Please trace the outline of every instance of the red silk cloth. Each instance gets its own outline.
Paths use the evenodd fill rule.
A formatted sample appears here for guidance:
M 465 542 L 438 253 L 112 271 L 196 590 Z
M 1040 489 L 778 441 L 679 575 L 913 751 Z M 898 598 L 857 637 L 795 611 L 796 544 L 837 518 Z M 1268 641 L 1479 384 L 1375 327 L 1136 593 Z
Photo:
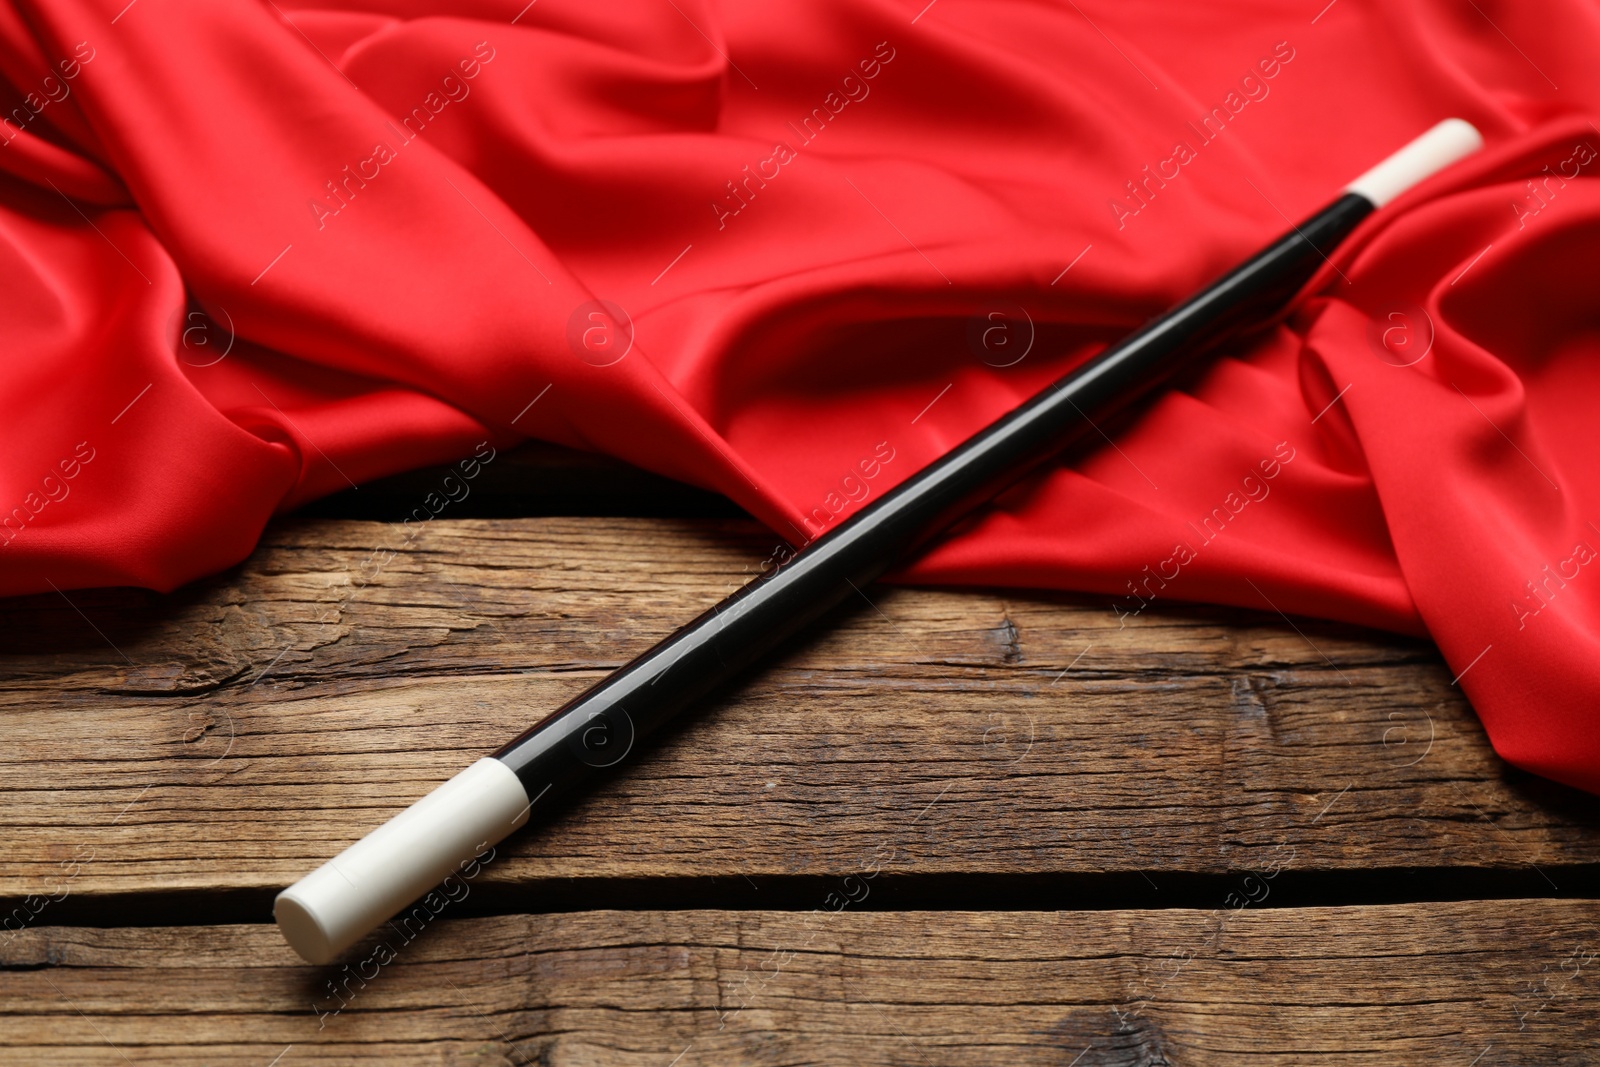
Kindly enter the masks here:
M 1458 114 L 1485 131 L 1488 149 L 1369 219 L 1282 324 L 1168 395 L 1089 457 L 1031 479 L 900 576 L 906 581 L 1090 590 L 1131 626 L 1149 602 L 1208 601 L 1350 621 L 1434 638 L 1508 761 L 1560 781 L 1600 791 L 1600 567 L 1596 291 L 1600 10 L 1577 0 L 1124 5 L 925 0 L 344 2 L 0 1 L 0 292 L 6 363 L 0 395 L 0 594 L 125 584 L 166 590 L 246 557 L 269 517 L 348 484 L 533 437 L 593 450 L 726 493 L 794 543 L 820 533 L 1119 335 L 1164 309 L 1331 199 L 1342 185 L 1439 119 Z

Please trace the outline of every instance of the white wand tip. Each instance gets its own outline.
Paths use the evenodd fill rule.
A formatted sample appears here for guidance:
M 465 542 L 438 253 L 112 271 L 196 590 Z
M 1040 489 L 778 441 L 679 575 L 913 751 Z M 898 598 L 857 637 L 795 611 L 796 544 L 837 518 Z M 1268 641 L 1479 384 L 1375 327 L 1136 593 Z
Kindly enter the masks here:
M 1482 135 L 1473 125 L 1459 118 L 1450 118 L 1439 123 L 1359 177 L 1345 188 L 1347 192 L 1359 194 L 1381 208 L 1408 189 L 1450 165 L 1482 148 L 1484 141 Z
M 524 789 L 509 766 L 486 756 L 278 895 L 273 913 L 286 941 L 308 962 L 323 965 L 451 875 L 469 868 L 481 848 L 498 842 L 528 820 L 530 805 Z

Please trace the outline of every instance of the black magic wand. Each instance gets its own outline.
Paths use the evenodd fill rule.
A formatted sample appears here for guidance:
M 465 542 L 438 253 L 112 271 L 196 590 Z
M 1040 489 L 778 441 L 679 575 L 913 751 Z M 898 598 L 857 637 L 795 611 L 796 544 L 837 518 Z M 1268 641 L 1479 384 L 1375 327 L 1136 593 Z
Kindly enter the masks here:
M 754 580 L 541 721 L 491 756 L 486 756 L 283 892 L 275 899 L 275 918 L 289 944 L 309 962 L 324 964 L 527 821 L 533 805 L 572 792 L 623 758 L 635 743 L 859 591 L 958 519 L 1070 443 L 1086 428 L 1148 394 L 1219 341 L 1276 316 L 1361 221 L 1404 190 L 1482 146 L 1479 132 L 1461 119 L 1447 119 L 1349 185 L 1339 198 L 1203 291 L 1095 357 L 888 492 L 771 573 Z

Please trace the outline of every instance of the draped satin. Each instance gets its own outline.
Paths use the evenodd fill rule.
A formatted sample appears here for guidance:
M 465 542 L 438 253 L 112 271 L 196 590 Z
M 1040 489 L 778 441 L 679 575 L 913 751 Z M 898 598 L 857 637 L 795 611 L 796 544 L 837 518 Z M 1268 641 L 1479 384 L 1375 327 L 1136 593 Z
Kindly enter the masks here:
M 7 360 L 0 381 L 0 594 L 119 584 L 166 590 L 242 560 L 271 516 L 353 483 L 533 437 L 600 452 L 725 493 L 799 545 L 1329 200 L 1345 182 L 1439 119 L 1459 114 L 1486 132 L 1487 151 L 1379 212 L 1332 260 L 1285 320 L 1236 345 L 1081 460 L 1034 476 L 898 576 L 899 581 L 1087 590 L 1126 626 L 1153 604 L 1198 600 L 1356 622 L 1436 640 L 1500 753 L 1518 767 L 1599 791 L 1600 467 L 1595 461 L 1600 138 L 1600 11 L 1579 0 L 1149 4 L 991 0 L 785 0 L 760 5 L 684 0 L 277 3 L 144 0 L 3 0 L 0 15 L 0 311 Z

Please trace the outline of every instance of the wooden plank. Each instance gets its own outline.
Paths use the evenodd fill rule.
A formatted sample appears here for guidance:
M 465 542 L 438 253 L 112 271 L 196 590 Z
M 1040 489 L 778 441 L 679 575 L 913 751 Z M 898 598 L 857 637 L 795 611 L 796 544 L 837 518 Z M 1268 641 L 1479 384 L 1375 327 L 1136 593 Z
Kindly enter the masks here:
M 1103 912 L 835 912 L 819 900 L 819 912 L 597 912 L 456 920 L 445 914 L 410 935 L 389 931 L 386 954 L 371 941 L 339 968 L 301 966 L 267 925 L 123 929 L 33 928 L 0 945 L 1 1063 L 41 1067 L 95 1064 L 339 1064 L 784 1065 L 798 1063 L 988 1065 L 1206 1065 L 1451 1063 L 1477 1066 L 1590 1063 L 1600 1031 L 1600 903 L 1538 900 L 1316 909 L 1263 908 Z
M 1094 598 L 874 588 L 865 602 L 654 750 L 629 756 L 613 779 L 541 833 L 520 835 L 485 875 L 485 885 L 573 886 L 572 880 L 826 876 L 863 861 L 891 835 L 899 877 L 1173 871 L 1219 874 L 1289 858 L 1295 872 L 1408 867 L 1510 869 L 1524 895 L 1571 889 L 1570 867 L 1600 862 L 1596 801 L 1510 771 L 1495 758 L 1440 659 L 1427 645 L 1342 627 L 1219 610 L 1152 609 L 1125 627 Z M 417 527 L 329 520 L 279 523 L 241 569 L 166 597 L 119 590 L 14 600 L 0 614 L 0 710 L 8 727 L 0 765 L 0 899 L 54 893 L 70 863 L 72 907 L 99 894 L 228 889 L 268 892 L 290 881 L 760 569 L 772 540 L 747 522 L 596 519 L 453 520 L 446 515 Z

